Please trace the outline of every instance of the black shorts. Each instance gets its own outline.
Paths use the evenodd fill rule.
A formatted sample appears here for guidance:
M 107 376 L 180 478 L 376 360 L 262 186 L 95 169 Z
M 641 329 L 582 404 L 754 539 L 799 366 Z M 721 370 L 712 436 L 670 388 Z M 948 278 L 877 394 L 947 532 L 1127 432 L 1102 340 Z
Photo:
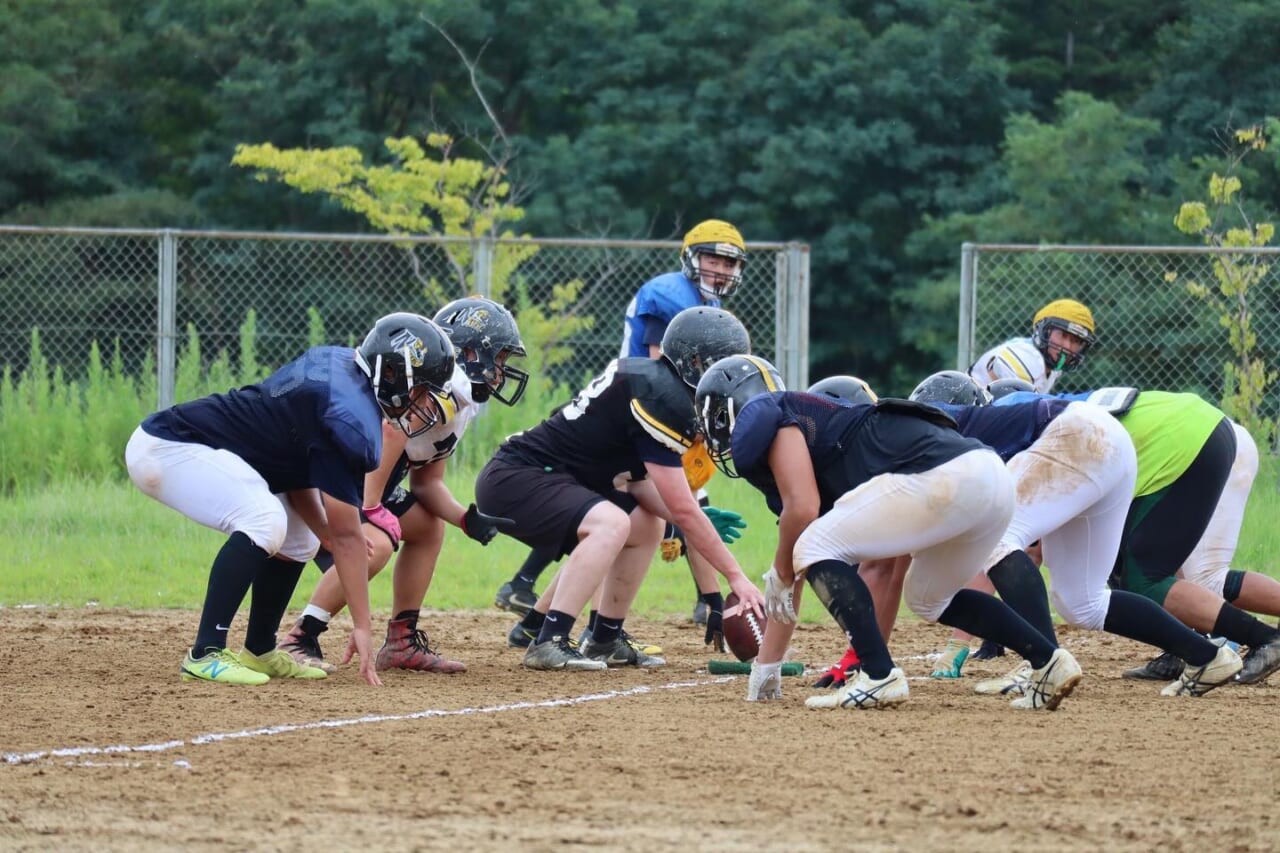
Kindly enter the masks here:
M 611 489 L 603 493 L 588 488 L 567 472 L 540 467 L 498 456 L 489 461 L 476 479 L 475 498 L 478 509 L 485 514 L 509 518 L 516 522 L 514 528 L 504 532 L 553 559 L 557 559 L 571 552 L 578 542 L 578 529 L 587 513 L 598 503 L 607 500 L 629 514 L 638 505 L 634 497 L 626 492 Z

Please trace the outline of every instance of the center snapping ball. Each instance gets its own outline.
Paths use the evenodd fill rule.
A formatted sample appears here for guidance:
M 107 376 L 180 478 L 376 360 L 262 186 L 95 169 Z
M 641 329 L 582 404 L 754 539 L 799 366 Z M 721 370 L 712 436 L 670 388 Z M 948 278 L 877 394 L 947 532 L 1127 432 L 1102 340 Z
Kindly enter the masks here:
M 727 648 L 741 661 L 746 662 L 754 660 L 758 653 L 768 621 L 763 615 L 758 617 L 742 608 L 739 598 L 735 593 L 731 593 L 724 599 L 723 623 L 723 631 Z

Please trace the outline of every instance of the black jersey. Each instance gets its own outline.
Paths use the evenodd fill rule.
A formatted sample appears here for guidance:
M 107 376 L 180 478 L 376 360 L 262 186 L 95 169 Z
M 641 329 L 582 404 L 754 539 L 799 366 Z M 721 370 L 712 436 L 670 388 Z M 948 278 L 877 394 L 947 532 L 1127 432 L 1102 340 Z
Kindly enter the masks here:
M 506 439 L 497 454 L 530 464 L 568 472 L 586 487 L 602 492 L 612 490 L 615 477 L 624 472 L 632 479 L 644 479 L 646 462 L 668 467 L 680 467 L 682 452 L 691 446 L 697 433 L 692 391 L 664 359 L 625 358 L 615 360 L 568 403 L 539 425 Z
M 932 469 L 984 444 L 959 434 L 938 409 L 905 401 L 886 399 L 876 404 L 853 404 L 829 396 L 795 392 L 774 392 L 753 397 L 737 416 L 731 439 L 732 457 L 736 471 L 764 494 L 771 510 L 779 515 L 783 507 L 767 457 L 779 428 L 795 425 L 802 430 L 811 457 L 821 500 L 820 513 L 826 513 L 844 493 L 882 473 L 917 473 Z

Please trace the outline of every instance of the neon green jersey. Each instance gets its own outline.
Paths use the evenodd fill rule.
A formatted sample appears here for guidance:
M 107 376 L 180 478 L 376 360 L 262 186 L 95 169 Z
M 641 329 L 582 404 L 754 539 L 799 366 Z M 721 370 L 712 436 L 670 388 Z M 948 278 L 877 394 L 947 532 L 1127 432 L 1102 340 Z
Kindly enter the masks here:
M 1224 416 L 1223 412 L 1194 394 L 1156 391 L 1142 391 L 1133 406 L 1120 420 L 1134 442 L 1138 463 L 1135 498 L 1150 494 L 1167 486 L 1184 473 L 1199 453 L 1209 436 Z

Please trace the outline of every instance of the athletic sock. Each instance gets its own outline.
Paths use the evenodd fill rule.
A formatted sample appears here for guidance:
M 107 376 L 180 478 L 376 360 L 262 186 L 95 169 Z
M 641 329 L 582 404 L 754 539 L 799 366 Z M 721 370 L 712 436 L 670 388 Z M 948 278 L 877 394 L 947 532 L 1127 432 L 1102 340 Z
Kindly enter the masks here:
M 333 617 L 331 613 L 313 604 L 308 604 L 304 609 L 303 614 L 304 618 L 311 618 L 322 623 L 327 626 Z
M 226 649 L 228 644 L 227 636 L 230 624 L 258 574 L 270 559 L 267 553 L 252 542 L 245 533 L 237 531 L 230 536 L 219 551 L 211 567 L 200 622 L 192 652 L 195 657 L 203 656 L 211 650 Z
M 1230 604 L 1224 602 L 1213 627 L 1212 635 L 1223 637 L 1252 649 L 1272 641 L 1280 636 L 1280 631 L 1267 625 L 1245 611 Z
M 599 611 L 594 609 L 589 612 L 587 626 L 587 630 L 591 632 L 594 635 L 599 615 Z
M 1171 653 L 1193 666 L 1201 666 L 1211 661 L 1217 654 L 1217 647 L 1203 636 L 1189 628 L 1153 601 L 1135 593 L 1112 589 L 1103 628 L 1107 632 L 1152 645 Z
M 592 639 L 594 645 L 611 643 L 621 635 L 623 620 L 601 616 L 597 616 L 596 623 L 592 630 Z
M 553 609 L 546 614 L 545 620 L 540 628 L 536 642 L 540 644 L 548 641 L 557 636 L 568 639 L 571 635 L 576 619 L 567 613 Z
M 327 631 L 329 626 L 328 621 L 323 621 L 312 615 L 303 615 L 301 622 L 301 631 L 307 636 L 314 638 Z
M 511 579 L 512 586 L 518 588 L 532 590 L 539 576 L 553 560 L 536 550 L 531 550 L 527 556 L 524 562 Z
M 858 574 L 857 566 L 837 560 L 824 560 L 809 567 L 806 577 L 818 598 L 846 634 L 861 660 L 863 670 L 870 678 L 879 679 L 887 677 L 894 665 L 875 618 L 874 602 L 867 586 Z
M 546 614 L 540 613 L 535 609 L 531 609 L 523 618 L 520 624 L 526 630 L 535 634 L 540 631 L 546 619 Z
M 252 596 L 245 642 L 245 648 L 255 655 L 261 655 L 274 649 L 277 643 L 276 633 L 304 568 L 304 563 L 278 558 L 270 558 L 252 583 Z
M 1017 550 L 1008 555 L 988 570 L 987 576 L 1005 603 L 1043 635 L 1056 645 L 1057 641 L 1046 588 L 1038 567 L 1025 551 Z
M 1000 644 L 1020 655 L 1038 669 L 1047 664 L 1057 647 L 1056 643 L 1048 639 L 1004 602 L 988 594 L 969 589 L 961 589 L 954 596 L 952 601 L 939 617 L 939 622 Z

